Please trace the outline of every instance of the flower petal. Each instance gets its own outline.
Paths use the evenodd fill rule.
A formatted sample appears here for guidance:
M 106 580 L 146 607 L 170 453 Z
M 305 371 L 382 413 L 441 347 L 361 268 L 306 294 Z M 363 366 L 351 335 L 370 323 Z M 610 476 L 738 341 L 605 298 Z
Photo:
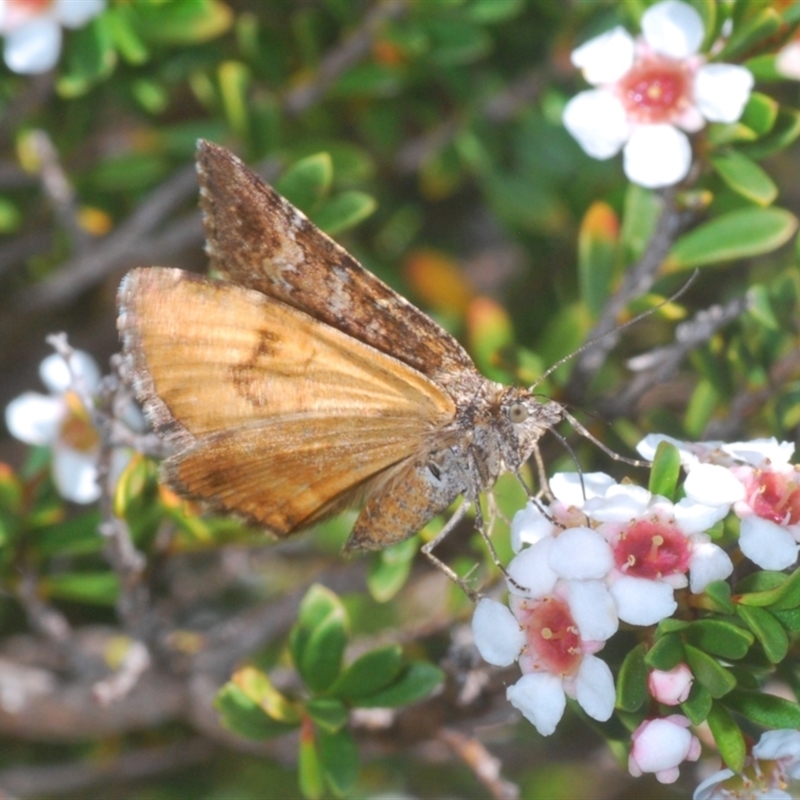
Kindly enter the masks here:
M 635 45 L 633 38 L 622 26 L 617 27 L 588 41 L 572 52 L 571 59 L 574 66 L 581 69 L 587 82 L 595 86 L 615 82 L 631 69 L 634 63 Z
M 507 700 L 533 724 L 541 735 L 547 736 L 553 733 L 564 712 L 566 705 L 566 697 L 560 679 L 548 673 L 535 673 L 525 675 L 515 684 L 507 688 Z
M 693 7 L 679 0 L 667 0 L 652 6 L 645 11 L 641 19 L 641 27 L 644 39 L 655 52 L 674 59 L 684 59 L 698 52 L 705 34 L 703 22 L 699 14 Z
M 507 581 L 509 591 L 515 595 L 534 597 L 541 597 L 551 593 L 558 580 L 558 576 L 548 565 L 549 552 L 554 540 L 550 537 L 546 537 L 530 547 L 523 549 L 509 564 L 507 568 L 508 576 L 512 579 Z
M 589 655 L 584 657 L 579 668 L 576 683 L 576 699 L 587 714 L 594 719 L 602 722 L 608 720 L 613 712 L 616 696 L 613 676 L 610 669 L 606 663 L 596 656 Z
M 93 358 L 88 354 L 79 350 L 74 350 L 69 363 L 58 353 L 54 353 L 44 359 L 41 363 L 39 369 L 40 379 L 52 394 L 59 394 L 73 388 L 73 374 L 76 379 L 83 381 L 84 388 L 90 392 L 94 392 L 98 387 L 101 377 L 99 369 Z
M 725 795 L 718 795 L 717 790 L 718 786 L 736 774 L 731 769 L 723 769 L 710 776 L 699 784 L 696 788 L 693 795 L 693 800 L 714 800 Z
M 692 160 L 692 150 L 688 139 L 684 133 L 667 124 L 642 125 L 635 128 L 623 150 L 625 173 L 631 181 L 647 188 L 657 188 L 675 184 L 684 179 L 688 173 Z
M 76 503 L 86 504 L 94 502 L 100 497 L 101 491 L 97 481 L 97 473 L 96 456 L 80 452 L 62 446 L 54 448 L 52 468 L 54 482 L 59 493 L 66 499 Z
M 556 536 L 548 556 L 548 564 L 561 578 L 572 580 L 587 580 L 604 578 L 614 565 L 614 557 L 611 547 L 602 536 L 590 528 L 577 527 L 564 530 Z
M 691 468 L 684 484 L 684 488 L 687 496 L 698 503 L 708 506 L 719 506 L 730 505 L 743 499 L 745 495 L 745 486 L 727 468 L 711 464 L 698 464 Z
M 91 19 L 104 11 L 106 4 L 105 0 L 56 0 L 55 12 L 61 24 L 69 28 L 78 28 L 83 26 Z
M 726 517 L 730 509 L 730 505 L 706 505 L 696 502 L 690 498 L 685 497 L 673 506 L 673 514 L 676 522 L 681 531 L 687 535 L 705 532 L 718 522 Z
M 672 615 L 677 608 L 672 587 L 667 583 L 625 576 L 617 580 L 611 585 L 609 590 L 615 601 L 620 619 L 633 625 L 648 626 L 654 624 Z
M 489 598 L 482 598 L 476 606 L 472 621 L 472 626 L 476 647 L 485 661 L 493 665 L 503 667 L 511 665 L 518 657 L 525 643 L 525 635 L 516 619 L 508 607 Z
M 630 128 L 624 108 L 619 100 L 609 92 L 602 90 L 590 90 L 579 93 L 568 102 L 563 113 L 563 124 L 571 135 L 575 138 L 586 153 L 595 159 L 604 160 L 617 154 L 630 135 Z
M 619 623 L 614 600 L 605 584 L 599 581 L 568 581 L 568 601 L 570 612 L 578 628 L 582 640 L 589 642 L 605 642 L 618 631 Z
M 800 80 L 800 41 L 794 40 L 789 43 L 780 50 L 775 59 L 775 68 L 778 73 L 787 78 L 796 80 Z
M 798 554 L 798 546 L 791 534 L 783 527 L 769 520 L 763 519 L 753 515 L 741 520 L 739 544 L 742 553 L 753 562 L 764 569 L 775 570 L 783 570 L 795 564 Z
M 707 64 L 700 68 L 696 74 L 694 83 L 695 101 L 704 117 L 713 122 L 733 123 L 739 119 L 749 98 L 754 82 L 753 74 L 743 66 L 724 64 Z
M 758 439 L 745 442 L 739 442 L 722 445 L 721 449 L 736 459 L 747 463 L 755 467 L 762 467 L 768 464 L 774 466 L 788 465 L 794 453 L 795 447 L 792 442 L 780 442 L 774 437 L 767 439 Z
M 690 591 L 695 594 L 702 593 L 708 584 L 718 580 L 724 580 L 733 573 L 732 561 L 725 551 L 711 542 L 700 542 L 693 545 L 689 563 L 690 577 Z
M 581 508 L 586 500 L 595 497 L 603 497 L 615 481 L 612 477 L 602 472 L 588 473 L 581 474 L 576 472 L 570 473 L 556 473 L 549 481 L 550 489 L 554 496 L 565 505 Z
M 554 533 L 557 527 L 543 512 L 539 507 L 529 501 L 523 508 L 516 512 L 512 520 L 510 532 L 513 551 L 518 553 L 524 545 L 531 545 L 543 538 Z
M 54 67 L 60 55 L 62 34 L 60 26 L 53 18 L 39 17 L 28 22 L 5 35 L 4 60 L 9 69 L 19 74 L 38 74 L 46 72 Z
M 27 392 L 12 400 L 7 406 L 5 412 L 5 420 L 8 430 L 14 437 L 27 444 L 40 446 L 52 444 L 57 435 L 60 423 L 65 413 L 65 407 L 59 398 L 48 396 L 33 392 Z
M 646 489 L 630 484 L 615 484 L 609 488 L 604 497 L 592 498 L 586 501 L 584 508 L 585 513 L 594 520 L 600 522 L 625 523 L 645 512 L 652 495 Z

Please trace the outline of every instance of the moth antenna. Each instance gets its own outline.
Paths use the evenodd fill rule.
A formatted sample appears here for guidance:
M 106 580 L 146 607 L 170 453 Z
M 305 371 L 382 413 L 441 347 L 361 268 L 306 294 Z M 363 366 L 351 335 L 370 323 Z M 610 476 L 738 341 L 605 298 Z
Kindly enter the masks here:
M 576 431 L 580 435 L 587 439 L 616 461 L 627 464 L 631 466 L 646 468 L 652 466 L 650 461 L 635 459 L 630 459 L 620 455 L 608 447 L 598 439 L 570 413 L 566 409 L 562 407 L 562 412 L 565 418 Z M 567 447 L 566 442 L 562 439 Z M 560 435 L 556 434 L 560 439 Z M 581 482 L 583 483 L 582 477 Z
M 640 313 L 610 330 L 590 339 L 575 350 L 557 361 L 552 365 L 529 387 L 529 391 L 533 392 L 537 386 L 557 369 L 598 342 L 633 325 L 680 298 L 694 282 L 699 274 L 699 270 L 695 269 L 691 276 L 675 293 L 652 308 Z

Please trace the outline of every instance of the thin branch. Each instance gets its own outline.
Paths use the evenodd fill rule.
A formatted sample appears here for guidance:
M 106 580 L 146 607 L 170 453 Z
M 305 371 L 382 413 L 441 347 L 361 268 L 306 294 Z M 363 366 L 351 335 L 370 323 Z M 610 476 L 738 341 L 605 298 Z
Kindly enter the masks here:
M 597 409 L 599 414 L 607 418 L 614 418 L 629 415 L 640 398 L 654 386 L 668 381 L 675 376 L 682 362 L 692 350 L 708 341 L 714 333 L 741 315 L 751 304 L 750 297 L 744 296 L 733 300 L 725 305 L 714 305 L 698 312 L 689 320 L 677 326 L 674 343 L 664 347 L 660 347 L 629 360 L 627 366 L 637 374 L 627 383 L 620 393 L 611 399 L 600 402 Z
M 407 0 L 380 0 L 367 12 L 358 28 L 324 56 L 313 76 L 305 83 L 289 91 L 284 98 L 283 105 L 287 115 L 296 116 L 304 112 L 319 101 L 334 82 L 348 69 L 369 53 L 376 39 L 387 22 L 401 17 L 409 10 L 410 4 Z
M 494 800 L 518 800 L 521 791 L 517 785 L 502 778 L 501 773 L 502 762 L 488 751 L 483 744 L 476 739 L 468 737 L 451 728 L 440 728 L 437 738 L 444 742 L 459 759 L 469 767 Z
M 617 345 L 618 335 L 613 333 L 619 315 L 631 300 L 647 292 L 655 281 L 659 268 L 677 238 L 693 216 L 691 212 L 679 212 L 675 207 L 676 188 L 671 187 L 662 191 L 662 210 L 654 232 L 641 259 L 627 271 L 620 289 L 610 297 L 597 322 L 587 336 L 587 340 L 599 339 L 593 345 L 585 350 L 576 358 L 572 374 L 565 394 L 569 402 L 578 403 L 585 399 L 586 392 L 592 379 L 601 368 L 610 352 Z

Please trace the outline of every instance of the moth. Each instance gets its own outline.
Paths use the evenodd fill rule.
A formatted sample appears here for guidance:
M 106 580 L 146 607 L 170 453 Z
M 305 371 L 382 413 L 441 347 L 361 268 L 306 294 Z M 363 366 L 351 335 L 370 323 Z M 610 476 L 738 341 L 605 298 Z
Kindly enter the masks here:
M 463 347 L 439 325 L 362 266 L 225 148 L 200 140 L 197 161 L 208 256 L 221 279 L 202 277 L 176 268 L 136 268 L 124 277 L 118 293 L 118 327 L 136 394 L 156 432 L 165 438 L 172 454 L 163 465 L 166 481 L 182 496 L 203 501 L 218 512 L 233 512 L 283 538 L 343 509 L 362 506 L 345 550 L 379 549 L 407 539 L 462 495 L 464 500 L 439 535 L 422 548 L 426 555 L 470 594 L 474 594 L 431 551 L 475 506 L 477 528 L 482 526 L 479 498 L 505 470 L 517 474 L 536 448 L 539 438 L 562 419 L 565 410 L 555 401 L 540 402 L 530 389 L 501 385 L 481 375 Z

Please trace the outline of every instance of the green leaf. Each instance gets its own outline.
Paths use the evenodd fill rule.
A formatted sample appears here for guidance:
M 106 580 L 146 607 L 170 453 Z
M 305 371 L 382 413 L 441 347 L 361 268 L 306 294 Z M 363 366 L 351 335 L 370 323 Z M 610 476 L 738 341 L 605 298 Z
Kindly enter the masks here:
M 578 260 L 580 295 L 594 317 L 601 312 L 609 293 L 615 265 L 619 227 L 616 215 L 609 205 L 599 201 L 592 204 L 584 216 L 580 228 L 578 242 Z
M 388 686 L 399 674 L 402 664 L 402 650 L 399 645 L 391 644 L 365 652 L 345 669 L 330 691 L 332 695 L 349 700 L 374 694 Z
M 309 716 L 321 730 L 332 733 L 337 731 L 345 725 L 348 719 L 348 710 L 341 701 L 333 698 L 312 698 L 306 705 L 306 709 Z
M 430 59 L 442 66 L 453 66 L 466 64 L 476 61 L 489 53 L 492 47 L 492 40 L 486 31 L 464 19 L 450 15 L 446 18 L 424 20 L 424 24 L 431 39 Z
M 714 383 L 706 378 L 698 381 L 692 394 L 684 419 L 684 426 L 690 437 L 700 438 L 701 434 L 719 406 L 719 395 Z
M 380 551 L 371 562 L 367 580 L 367 587 L 372 597 L 377 601 L 382 603 L 390 601 L 404 585 L 410 573 L 411 567 L 419 545 L 419 538 L 415 536 L 407 540 Z
M 141 65 L 149 59 L 149 51 L 135 29 L 135 15 L 127 5 L 116 5 L 106 10 L 106 15 L 112 37 L 117 50 L 126 62 L 133 65 Z
M 686 643 L 684 649 L 687 661 L 697 681 L 708 690 L 712 697 L 716 699 L 725 695 L 735 688 L 736 684 L 735 679 L 729 671 L 713 658 L 702 651 Z
M 732 614 L 735 610 L 735 606 L 731 599 L 731 589 L 727 581 L 719 580 L 705 586 L 704 595 L 714 603 L 714 610 L 726 614 Z
M 670 272 L 764 254 L 776 249 L 789 240 L 797 228 L 797 218 L 787 210 L 776 208 L 747 208 L 724 214 L 696 228 L 678 240 L 665 262 L 665 269 Z
M 754 635 L 730 621 L 713 619 L 705 619 L 690 623 L 685 632 L 685 640 L 704 651 L 728 659 L 738 660 L 744 657 L 754 641 Z
M 757 284 L 750 287 L 748 291 L 748 297 L 750 301 L 749 307 L 747 313 L 763 327 L 769 330 L 776 331 L 781 331 L 781 325 L 779 321 L 776 317 L 771 304 L 769 290 L 763 285 Z
M 133 5 L 136 15 L 134 21 L 141 37 L 147 41 L 164 44 L 185 45 L 208 41 L 219 36 L 229 28 L 233 21 L 233 12 L 222 0 L 182 0 L 178 2 L 138 3 Z
M 776 122 L 780 108 L 779 104 L 772 98 L 758 92 L 752 92 L 741 118 L 742 122 L 760 136 L 766 135 L 772 130 Z
M 217 69 L 220 91 L 225 117 L 232 130 L 243 139 L 249 138 L 250 124 L 248 105 L 249 86 L 251 81 L 250 71 L 248 67 L 240 61 L 228 60 L 220 62 Z
M 331 236 L 353 227 L 372 214 L 378 206 L 375 199 L 369 195 L 359 191 L 351 190 L 341 194 L 324 204 L 312 217 L 313 221 L 323 230 Z
M 778 194 L 778 187 L 766 172 L 753 161 L 746 156 L 733 149 L 725 153 L 712 157 L 711 161 L 715 169 L 722 179 L 731 189 L 752 202 L 764 207 L 768 206 L 774 201 Z
M 58 92 L 62 97 L 71 98 L 84 94 L 96 83 L 111 74 L 116 64 L 117 55 L 113 45 L 112 27 L 104 14 L 94 18 L 88 25 L 71 33 L 68 40 L 67 53 L 68 72 L 58 80 L 57 87 Z
M 746 747 L 744 737 L 740 729 L 726 709 L 719 703 L 714 703 L 707 717 L 708 724 L 718 748 L 720 754 L 728 768 L 735 772 L 741 772 L 744 766 Z
M 629 712 L 637 711 L 644 703 L 647 698 L 647 678 L 648 674 L 645 662 L 645 645 L 641 643 L 631 650 L 624 659 L 618 675 L 616 690 L 617 694 L 616 705 L 619 709 Z
M 630 265 L 642 256 L 651 238 L 663 208 L 663 201 L 656 193 L 631 182 L 626 189 L 622 227 L 620 234 L 620 241 L 626 256 L 626 263 Z
M 789 640 L 786 631 L 779 621 L 768 611 L 762 608 L 745 606 L 740 604 L 737 608 L 737 613 L 760 642 L 765 654 L 772 664 L 776 664 L 782 661 L 788 652 Z
M 524 7 L 524 0 L 475 0 L 465 9 L 469 19 L 477 23 L 488 24 L 505 21 L 519 15 Z
M 777 32 L 782 24 L 781 16 L 773 8 L 765 8 L 752 16 L 741 24 L 737 26 L 724 46 L 715 57 L 719 61 L 725 62 L 734 60 Z
M 736 602 L 748 606 L 765 607 L 771 606 L 777 609 L 785 609 L 797 607 L 800 603 L 800 569 L 797 570 L 787 577 L 780 573 L 781 582 L 772 588 L 759 591 L 743 593 L 736 597 Z
M 298 704 L 291 701 L 283 694 L 275 688 L 268 676 L 263 672 L 251 666 L 247 666 L 238 670 L 233 674 L 230 683 L 238 688 L 268 716 L 275 721 L 284 724 L 283 730 L 294 727 L 300 722 L 301 714 Z
M 694 682 L 690 691 L 689 697 L 681 704 L 681 708 L 692 723 L 694 725 L 699 725 L 706 719 L 711 709 L 713 700 L 708 690 L 701 686 L 698 682 Z
M 326 152 L 320 152 L 306 157 L 293 164 L 281 177 L 276 186 L 277 190 L 294 205 L 307 213 L 327 194 L 330 189 L 333 178 L 333 166 L 331 156 Z
M 111 606 L 116 603 L 119 592 L 119 579 L 116 574 L 109 572 L 78 572 L 76 573 L 66 573 L 44 577 L 39 581 L 39 589 L 46 597 L 102 606 Z
M 751 158 L 758 160 L 785 149 L 795 141 L 800 135 L 800 112 L 782 106 L 779 112 L 774 128 L 770 134 L 761 138 L 758 142 L 741 147 L 742 152 L 746 153 Z
M 358 750 L 352 737 L 348 731 L 342 730 L 332 734 L 321 731 L 319 737 L 319 755 L 320 763 L 326 782 L 335 796 L 341 798 L 349 794 L 355 785 L 359 771 L 359 761 Z
M 800 706 L 795 702 L 759 691 L 744 691 L 737 689 L 725 697 L 725 705 L 742 716 L 758 724 L 769 728 L 780 729 L 800 728 Z
M 263 709 L 238 686 L 232 682 L 228 682 L 218 692 L 214 701 L 214 706 L 221 716 L 221 721 L 224 727 L 242 737 L 258 741 L 283 735 L 297 727 L 276 720 L 267 715 Z
M 800 632 L 800 608 L 796 608 L 787 610 L 773 609 L 772 612 L 775 617 L 789 632 L 794 633 Z
M 444 677 L 443 671 L 430 663 L 418 661 L 412 663 L 401 672 L 397 680 L 383 690 L 367 697 L 361 698 L 354 701 L 354 705 L 361 707 L 396 707 L 413 703 L 429 695 L 441 682 Z
M 93 510 L 75 517 L 69 518 L 63 522 L 40 529 L 32 537 L 32 547 L 40 556 L 49 557 L 60 555 L 71 555 L 100 552 L 105 546 L 106 540 L 99 534 L 98 529 L 102 518 L 99 510 Z
M 653 645 L 648 651 L 645 657 L 645 662 L 648 667 L 665 671 L 669 671 L 685 660 L 685 656 L 682 643 L 681 638 L 677 633 L 668 633 L 657 638 Z
M 663 496 L 670 500 L 674 499 L 681 468 L 680 454 L 677 448 L 669 442 L 661 441 L 657 448 L 651 469 L 648 487 L 651 494 Z
M 301 733 L 298 757 L 298 774 L 300 789 L 304 797 L 310 800 L 319 800 L 323 797 L 325 783 L 322 769 L 314 737 L 303 730 Z
M 344 607 L 338 597 L 327 588 L 314 584 L 306 594 L 299 609 L 298 620 L 290 633 L 289 644 L 294 663 L 307 685 L 314 691 L 325 691 L 338 677 L 347 635 L 347 617 Z

